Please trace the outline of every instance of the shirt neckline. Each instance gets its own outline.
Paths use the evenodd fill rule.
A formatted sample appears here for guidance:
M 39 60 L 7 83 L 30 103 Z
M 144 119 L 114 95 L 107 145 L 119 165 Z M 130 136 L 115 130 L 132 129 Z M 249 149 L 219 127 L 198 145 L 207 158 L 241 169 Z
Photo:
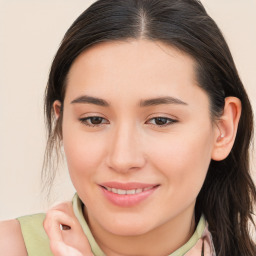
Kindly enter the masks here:
M 95 256 L 106 256 L 99 246 L 95 240 L 85 219 L 83 213 L 82 205 L 84 204 L 82 202 L 76 193 L 73 198 L 72 203 L 73 201 L 73 208 L 75 215 L 77 218 L 88 240 L 91 247 L 92 251 Z M 206 227 L 206 221 L 204 217 L 204 215 L 202 215 L 199 221 L 195 231 L 191 238 L 182 246 L 174 252 L 167 256 L 179 256 L 183 255 L 193 248 L 193 247 L 202 236 L 204 231 Z

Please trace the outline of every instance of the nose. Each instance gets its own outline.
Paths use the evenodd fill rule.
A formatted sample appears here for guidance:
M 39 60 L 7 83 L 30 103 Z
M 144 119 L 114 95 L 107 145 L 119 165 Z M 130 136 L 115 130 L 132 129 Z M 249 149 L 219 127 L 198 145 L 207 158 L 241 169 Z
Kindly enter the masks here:
M 107 159 L 107 166 L 117 172 L 125 173 L 134 170 L 139 170 L 145 165 L 146 159 L 143 153 L 141 139 L 140 135 L 136 128 L 123 124 L 112 131 L 110 138 L 109 149 Z

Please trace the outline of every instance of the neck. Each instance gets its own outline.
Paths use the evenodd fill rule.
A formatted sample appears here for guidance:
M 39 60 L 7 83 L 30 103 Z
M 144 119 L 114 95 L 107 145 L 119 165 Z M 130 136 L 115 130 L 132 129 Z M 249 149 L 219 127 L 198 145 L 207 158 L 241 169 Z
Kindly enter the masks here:
M 170 220 L 170 221 L 159 226 L 153 230 L 141 235 L 131 236 L 126 236 L 116 235 L 109 232 L 101 226 L 88 214 L 88 222 L 94 237 L 96 241 L 105 254 L 109 256 L 139 256 L 137 255 L 150 256 L 169 255 L 175 251 L 183 245 L 190 239 L 193 234 L 195 230 L 195 226 L 194 207 L 190 207 L 185 211 L 181 214 Z

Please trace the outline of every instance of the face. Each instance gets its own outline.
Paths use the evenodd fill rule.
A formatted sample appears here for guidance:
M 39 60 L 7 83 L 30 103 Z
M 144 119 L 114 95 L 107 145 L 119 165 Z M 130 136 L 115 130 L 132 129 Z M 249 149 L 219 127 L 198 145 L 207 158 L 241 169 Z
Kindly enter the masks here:
M 145 40 L 135 40 L 126 42 L 109 42 L 96 45 L 82 53 L 75 61 L 70 69 L 64 103 L 63 124 L 63 143 L 71 179 L 80 197 L 86 206 L 90 221 L 112 233 L 123 235 L 133 235 L 142 234 L 169 223 L 180 217 L 193 212 L 196 198 L 203 184 L 211 158 L 214 142 L 216 138 L 216 130 L 210 118 L 209 100 L 207 95 L 197 84 L 194 70 L 195 64 L 192 58 L 181 52 L 160 42 L 153 42 Z

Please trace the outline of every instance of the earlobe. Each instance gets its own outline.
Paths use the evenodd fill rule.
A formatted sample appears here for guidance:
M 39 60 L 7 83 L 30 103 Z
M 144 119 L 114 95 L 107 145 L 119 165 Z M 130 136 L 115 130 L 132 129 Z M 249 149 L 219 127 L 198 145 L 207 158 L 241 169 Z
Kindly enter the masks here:
M 53 107 L 56 119 L 58 119 L 59 118 L 62 106 L 61 102 L 59 100 L 55 100 L 53 104 Z
M 212 154 L 212 159 L 218 161 L 224 160 L 229 154 L 233 146 L 235 139 L 237 131 L 239 121 L 241 114 L 241 102 L 238 98 L 234 97 L 227 97 L 225 100 L 225 105 L 223 113 L 219 120 L 218 120 L 216 125 L 217 127 L 215 135 L 215 140 L 213 149 Z

